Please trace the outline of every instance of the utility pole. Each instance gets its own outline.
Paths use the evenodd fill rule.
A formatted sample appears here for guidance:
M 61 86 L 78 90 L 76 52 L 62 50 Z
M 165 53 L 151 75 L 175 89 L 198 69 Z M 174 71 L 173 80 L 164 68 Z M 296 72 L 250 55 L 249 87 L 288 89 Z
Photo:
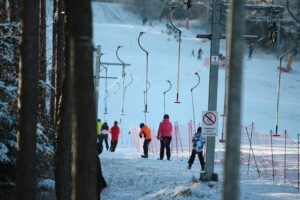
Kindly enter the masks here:
M 239 177 L 240 155 L 240 146 L 241 130 L 240 126 L 241 112 L 241 99 L 242 77 L 243 53 L 239 50 L 243 48 L 244 40 L 243 41 L 244 24 L 244 0 L 235 0 L 231 2 L 231 7 L 230 12 L 228 18 L 228 25 L 229 49 L 229 65 L 228 102 L 228 114 L 226 130 L 226 142 L 225 157 L 224 172 L 223 195 L 223 200 L 239 200 Z
M 198 34 L 196 38 L 206 38 L 211 40 L 210 59 L 209 85 L 208 107 L 208 111 L 216 111 L 217 107 L 217 101 L 218 79 L 219 57 L 219 44 L 221 37 L 222 39 L 221 32 L 221 28 L 222 24 L 220 23 L 221 15 L 221 0 L 215 0 L 211 12 L 212 16 L 211 17 L 211 23 L 210 27 L 211 29 L 211 33 L 202 35 Z M 218 175 L 214 171 L 214 165 L 215 143 L 215 136 L 208 136 L 207 139 L 206 162 L 205 168 L 205 172 L 200 174 L 200 180 L 205 181 L 218 181 Z
M 219 43 L 221 36 L 221 25 L 220 21 L 221 9 L 221 0 L 215 0 L 214 7 L 213 5 L 212 11 L 211 36 L 211 44 L 210 61 L 209 84 L 208 108 L 208 111 L 216 111 L 217 107 L 217 101 L 218 79 L 219 57 Z M 218 181 L 218 175 L 214 171 L 214 165 L 215 143 L 215 136 L 208 136 L 207 139 L 206 162 L 205 169 L 205 173 L 200 173 L 200 179 L 203 181 Z
M 97 120 L 98 118 L 98 106 L 99 90 L 99 84 L 100 80 L 99 82 L 100 76 L 100 64 L 101 50 L 101 46 L 99 45 L 97 45 L 96 50 L 96 56 L 95 77 L 95 102 L 96 116 Z

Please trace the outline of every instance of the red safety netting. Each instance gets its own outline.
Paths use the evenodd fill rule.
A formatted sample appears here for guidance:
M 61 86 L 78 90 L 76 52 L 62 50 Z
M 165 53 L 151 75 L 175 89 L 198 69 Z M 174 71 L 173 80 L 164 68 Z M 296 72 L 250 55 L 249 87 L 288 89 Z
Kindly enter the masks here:
M 290 138 L 287 132 L 283 133 L 277 133 L 281 136 L 274 136 L 274 133 L 260 133 L 255 127 L 253 122 L 250 126 L 241 126 L 241 146 L 240 150 L 241 171 L 250 174 L 255 174 L 260 178 L 269 179 L 281 183 L 294 186 L 299 188 L 299 139 L 296 141 Z M 194 133 L 193 123 L 191 121 L 183 125 L 175 122 L 171 146 L 172 155 L 177 156 L 186 156 L 191 152 L 192 144 L 191 140 Z M 133 145 L 139 152 L 143 152 L 143 140 L 139 138 L 139 128 L 131 128 L 131 137 Z M 222 164 L 224 160 L 225 144 L 216 141 L 215 156 L 215 161 Z M 152 129 L 152 140 L 149 147 L 150 152 L 157 156 L 159 155 L 160 142 L 156 138 L 156 130 Z

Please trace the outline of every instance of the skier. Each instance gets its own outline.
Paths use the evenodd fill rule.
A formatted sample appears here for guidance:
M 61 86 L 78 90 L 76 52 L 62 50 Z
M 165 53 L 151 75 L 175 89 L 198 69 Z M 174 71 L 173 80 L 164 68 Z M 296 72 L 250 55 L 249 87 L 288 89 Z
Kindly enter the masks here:
M 203 52 L 201 48 L 198 49 L 198 54 L 197 59 L 200 60 L 202 59 L 202 52 Z
M 191 56 L 194 57 L 195 55 L 194 49 L 192 49 Z
M 101 128 L 102 126 L 101 119 L 98 119 L 97 122 L 97 135 L 100 141 L 101 133 Z
M 167 114 L 165 114 L 163 118 L 163 121 L 161 122 L 160 123 L 157 135 L 157 139 L 160 140 L 160 145 L 161 143 L 160 150 L 160 156 L 159 160 L 163 160 L 164 154 L 164 150 L 166 147 L 166 151 L 167 159 L 170 160 L 171 154 L 170 149 L 170 145 L 172 138 L 172 124 L 169 120 L 169 115 Z
M 201 166 L 201 170 L 204 171 L 205 164 L 203 154 L 203 150 L 205 142 L 205 138 L 202 134 L 202 127 L 199 127 L 194 135 L 192 140 L 193 142 L 193 149 L 190 158 L 188 162 L 188 169 L 191 169 L 193 163 L 195 158 L 195 155 L 198 154 L 198 157 L 200 161 Z
M 249 46 L 249 50 L 248 59 L 246 59 L 251 61 L 252 59 L 252 54 L 254 49 L 253 45 L 251 45 Z
M 111 144 L 110 151 L 113 152 L 115 151 L 118 141 L 118 137 L 119 137 L 120 130 L 118 126 L 118 122 L 116 121 L 115 121 L 113 126 L 110 128 L 111 138 Z
M 101 125 L 102 127 L 101 121 L 102 120 L 98 119 L 96 125 L 97 123 L 97 150 L 99 155 L 101 151 L 102 153 L 103 145 L 102 147 L 101 136 Z
M 146 18 L 148 17 L 144 17 L 142 20 L 142 24 L 145 25 L 148 19 Z
M 109 128 L 107 122 L 104 122 L 101 128 L 101 134 L 100 141 L 101 145 L 103 144 L 103 140 L 104 140 L 107 152 L 109 148 L 108 141 Z
M 139 136 L 140 138 L 144 137 L 145 138 L 144 141 L 143 145 L 144 155 L 141 155 L 142 158 L 148 158 L 148 147 L 151 141 L 151 132 L 148 126 L 143 123 L 140 124 L 141 131 L 140 129 Z

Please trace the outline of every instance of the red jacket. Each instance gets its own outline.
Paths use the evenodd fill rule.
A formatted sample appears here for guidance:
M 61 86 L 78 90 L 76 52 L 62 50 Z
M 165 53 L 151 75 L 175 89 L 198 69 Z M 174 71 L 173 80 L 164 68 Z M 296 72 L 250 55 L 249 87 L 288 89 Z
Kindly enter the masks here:
M 170 119 L 163 119 L 162 123 L 161 121 L 160 123 L 157 135 L 157 138 L 160 138 L 166 136 L 172 136 L 172 123 L 168 120 Z
M 118 138 L 120 130 L 118 126 L 117 125 L 110 128 L 111 137 L 111 141 L 113 142 L 118 140 Z

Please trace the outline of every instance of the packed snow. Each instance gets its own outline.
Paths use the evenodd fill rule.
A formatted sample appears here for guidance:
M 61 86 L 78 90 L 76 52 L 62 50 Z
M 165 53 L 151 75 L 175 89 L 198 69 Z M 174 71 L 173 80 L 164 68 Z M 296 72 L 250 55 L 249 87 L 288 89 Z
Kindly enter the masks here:
M 210 55 L 210 41 L 195 39 L 197 33 L 203 32 L 203 30 L 187 30 L 183 27 L 179 27 L 183 32 L 181 54 L 179 96 L 180 104 L 174 104 L 176 94 L 178 42 L 174 36 L 166 33 L 166 21 L 154 21 L 143 27 L 141 19 L 126 11 L 119 4 L 99 3 L 93 3 L 94 45 L 101 44 L 101 50 L 104 54 L 101 58 L 101 62 L 109 62 L 120 63 L 116 56 L 116 50 L 118 46 L 122 46 L 119 52 L 119 57 L 126 63 L 131 65 L 125 68 L 126 75 L 125 84 L 130 83 L 130 74 L 133 78 L 133 83 L 126 90 L 124 102 L 124 116 L 120 115 L 122 108 L 123 81 L 121 77 L 122 68 L 118 66 L 108 66 L 108 76 L 118 79 L 108 79 L 108 98 L 107 105 L 105 105 L 105 79 L 100 79 L 100 93 L 98 103 L 98 117 L 112 125 L 115 120 L 119 122 L 122 131 L 117 149 L 115 153 L 104 151 L 100 157 L 104 176 L 108 185 L 101 194 L 102 199 L 214 199 L 221 199 L 222 195 L 223 171 L 223 159 L 216 160 L 215 171 L 219 177 L 219 182 L 199 182 L 200 168 L 197 158 L 191 170 L 187 169 L 188 152 L 177 154 L 173 151 L 171 161 L 157 160 L 158 154 L 151 153 L 149 159 L 141 159 L 140 154 L 134 146 L 129 131 L 145 120 L 144 109 L 144 102 L 146 55 L 139 47 L 137 39 L 140 32 L 146 32 L 141 38 L 141 44 L 149 53 L 149 74 L 150 88 L 148 92 L 148 110 L 146 122 L 152 129 L 157 129 L 164 113 L 163 93 L 168 87 L 167 79 L 172 82 L 172 90 L 166 94 L 166 111 L 169 115 L 172 122 L 176 121 L 183 126 L 187 126 L 188 122 L 192 119 L 192 106 L 190 89 L 196 84 L 197 79 L 194 73 L 198 72 L 201 78 L 200 85 L 194 91 L 194 96 L 196 119 L 197 124 L 201 123 L 201 112 L 207 110 L 208 102 L 209 68 L 206 62 Z M 242 116 L 242 125 L 250 125 L 253 121 L 259 132 L 267 134 L 275 128 L 276 103 L 278 70 L 279 63 L 274 54 L 265 54 L 261 49 L 254 49 L 252 61 L 247 61 L 247 48 L 245 44 L 244 52 Z M 299 66 L 300 62 L 296 60 L 293 64 L 292 71 L 288 73 L 282 73 L 279 114 L 279 130 L 282 134 L 286 129 L 291 138 L 296 139 L 300 129 L 299 125 L 300 117 L 300 71 Z M 274 180 L 266 178 L 258 178 L 257 172 L 253 170 L 247 173 L 247 166 L 242 163 L 240 175 L 241 199 L 300 199 L 299 189 L 284 183 L 282 180 Z M 223 112 L 225 68 L 221 66 L 219 72 L 218 92 L 219 134 L 216 141 L 221 137 L 222 120 L 221 116 Z M 202 60 L 197 60 L 197 52 L 200 46 L 203 51 Z M 221 47 L 220 52 L 225 56 L 225 41 L 221 41 Z M 101 77 L 105 76 L 105 70 L 101 70 Z M 109 114 L 104 114 L 106 106 Z M 191 51 L 194 50 L 196 55 L 192 56 Z

